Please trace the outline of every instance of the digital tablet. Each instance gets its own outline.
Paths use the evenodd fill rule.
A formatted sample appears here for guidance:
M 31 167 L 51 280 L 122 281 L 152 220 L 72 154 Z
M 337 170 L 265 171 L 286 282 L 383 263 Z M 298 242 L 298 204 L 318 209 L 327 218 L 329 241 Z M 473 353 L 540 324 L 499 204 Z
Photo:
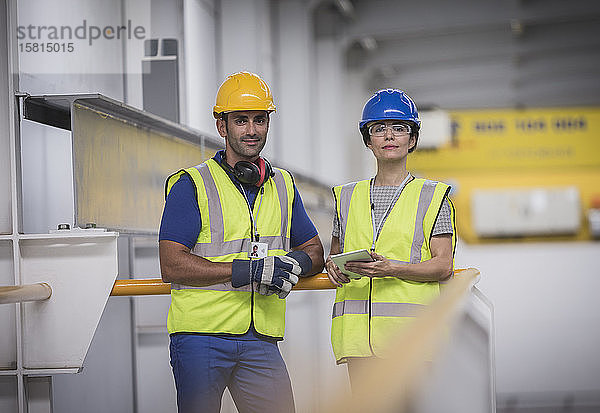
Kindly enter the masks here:
M 331 255 L 331 258 L 341 271 L 344 274 L 350 278 L 355 279 L 361 278 L 363 276 L 361 275 L 344 269 L 344 264 L 349 261 L 353 261 L 370 262 L 374 261 L 374 260 L 366 249 L 362 249 L 360 250 L 352 251 L 339 254 Z

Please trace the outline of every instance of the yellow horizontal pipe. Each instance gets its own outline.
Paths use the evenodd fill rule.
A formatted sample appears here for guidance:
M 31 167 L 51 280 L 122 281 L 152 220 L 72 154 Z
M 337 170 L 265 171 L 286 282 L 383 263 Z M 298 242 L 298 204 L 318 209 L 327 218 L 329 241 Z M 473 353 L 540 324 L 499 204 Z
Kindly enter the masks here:
M 165 283 L 159 278 L 153 279 L 131 279 L 117 280 L 114 285 L 110 295 L 115 296 L 155 295 L 170 294 L 170 283 Z M 294 290 L 312 290 L 335 289 L 335 285 L 330 282 L 326 273 L 321 273 L 314 276 L 304 278 L 300 278 L 296 286 L 294 286 Z M 466 269 L 455 269 L 455 275 L 458 275 Z
M 111 292 L 111 296 L 153 295 L 170 294 L 170 283 L 165 283 L 160 279 L 128 279 L 116 281 Z M 335 287 L 329 280 L 326 273 L 322 273 L 311 277 L 304 278 L 300 278 L 294 289 L 298 290 L 334 289 Z

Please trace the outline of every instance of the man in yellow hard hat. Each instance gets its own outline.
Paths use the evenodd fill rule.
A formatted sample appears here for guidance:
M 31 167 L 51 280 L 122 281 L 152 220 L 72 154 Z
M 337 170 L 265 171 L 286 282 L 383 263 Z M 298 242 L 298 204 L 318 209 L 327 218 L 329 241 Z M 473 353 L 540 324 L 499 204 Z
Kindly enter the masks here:
M 315 274 L 323 269 L 323 248 L 315 227 L 308 216 L 289 172 L 272 166 L 260 154 L 266 142 L 271 113 L 276 109 L 268 85 L 257 75 L 245 71 L 229 76 L 220 87 L 213 111 L 218 132 L 225 140 L 225 150 L 218 151 L 214 157 L 196 166 L 174 173 L 166 182 L 167 195 L 159 234 L 162 280 L 171 283 L 171 302 L 167 324 L 170 337 L 171 362 L 176 385 L 179 412 L 219 412 L 223 389 L 228 388 L 240 412 L 291 412 L 295 410 L 289 375 L 277 345 L 284 335 L 285 298 L 299 278 Z

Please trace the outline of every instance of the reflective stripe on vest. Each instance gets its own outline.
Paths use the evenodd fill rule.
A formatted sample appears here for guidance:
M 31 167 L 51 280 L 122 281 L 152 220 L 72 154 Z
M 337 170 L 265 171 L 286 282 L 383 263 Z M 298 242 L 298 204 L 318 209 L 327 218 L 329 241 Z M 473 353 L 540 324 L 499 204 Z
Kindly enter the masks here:
M 171 283 L 171 304 L 168 320 L 168 332 L 196 332 L 242 334 L 246 332 L 252 320 L 258 333 L 274 337 L 284 337 L 285 300 L 278 299 L 277 295 L 265 296 L 253 293 L 253 286 L 249 285 L 239 288 L 233 288 L 230 282 L 201 287 L 196 287 Z M 247 205 L 242 194 L 232 182 L 221 166 L 211 159 L 201 165 L 181 171 L 169 178 L 167 185 L 167 193 L 182 173 L 188 173 L 195 185 L 202 222 L 202 227 L 196 244 L 190 252 L 214 262 L 230 262 L 234 259 L 247 259 L 250 242 L 250 218 Z M 292 179 L 288 172 L 275 168 L 275 176 L 265 183 L 263 192 L 258 194 L 253 211 L 261 241 L 268 244 L 268 255 L 281 255 L 289 251 L 290 239 L 291 207 L 294 192 Z
M 332 317 L 333 318 L 347 314 L 368 314 L 369 300 L 345 300 L 343 301 L 334 303 Z
M 416 317 L 426 306 L 421 304 L 409 303 L 372 303 L 371 308 L 371 317 Z M 345 300 L 340 302 L 336 302 L 333 307 L 333 311 L 332 318 L 338 317 L 347 314 L 369 314 L 369 300 Z
M 226 282 L 226 283 L 210 285 L 211 286 L 191 286 L 183 285 L 175 283 L 171 283 L 171 290 L 180 290 L 189 289 L 187 290 L 196 289 L 208 290 L 219 291 L 244 291 L 251 292 L 253 286 L 249 285 L 237 288 L 234 288 L 231 284 L 231 282 Z
M 340 234 L 340 247 L 343 252 L 344 250 L 344 235 L 346 231 L 347 219 L 349 212 L 350 206 L 350 202 L 354 189 L 356 185 L 356 182 L 353 182 L 346 185 L 342 186 L 340 194 L 339 205 L 338 212 L 339 210 Z
M 339 363 L 347 357 L 365 357 L 375 355 L 381 356 L 389 332 L 408 322 L 421 312 L 429 302 L 439 294 L 439 282 L 411 282 L 392 277 L 364 277 L 344 285 L 336 290 L 336 298 L 332 315 L 332 342 L 336 359 Z M 415 179 L 406 185 L 385 222 L 375 245 L 375 251 L 393 261 L 405 264 L 422 262 L 431 258 L 429 243 L 436 217 L 449 188 L 446 184 L 420 179 Z M 340 225 L 340 243 L 343 252 L 371 247 L 373 234 L 370 210 L 370 181 L 358 181 L 333 189 Z M 453 235 L 453 247 L 456 240 Z

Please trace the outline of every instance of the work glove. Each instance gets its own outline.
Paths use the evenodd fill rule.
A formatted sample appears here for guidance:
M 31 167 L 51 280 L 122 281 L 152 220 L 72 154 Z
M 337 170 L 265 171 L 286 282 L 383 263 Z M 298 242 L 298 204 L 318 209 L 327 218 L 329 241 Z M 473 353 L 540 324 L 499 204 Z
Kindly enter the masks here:
M 277 294 L 281 299 L 286 298 L 295 283 L 293 285 L 285 280 L 281 288 L 276 285 L 259 284 L 257 290 L 262 295 L 268 295 Z M 299 265 L 301 269 L 299 276 L 301 277 L 306 275 L 312 267 L 312 260 L 304 251 L 293 251 L 285 255 L 284 259 L 289 257 L 295 261 L 295 265 Z
M 280 298 L 285 298 L 289 293 L 298 280 L 298 276 L 305 275 L 312 268 L 312 261 L 308 255 L 302 251 L 294 251 L 282 256 L 271 256 L 256 260 L 240 259 L 233 260 L 232 267 L 232 287 L 237 288 L 247 285 L 251 282 L 255 282 L 259 285 L 257 289 L 260 294 L 267 295 L 277 293 Z
M 289 258 L 285 256 L 271 256 L 256 260 L 238 259 L 234 260 L 232 264 L 232 286 L 238 288 L 254 282 L 258 285 L 257 291 L 263 294 L 267 294 L 269 286 L 277 292 L 282 291 L 286 296 L 298 280 L 298 276 L 301 272 L 301 268 L 293 258 Z

